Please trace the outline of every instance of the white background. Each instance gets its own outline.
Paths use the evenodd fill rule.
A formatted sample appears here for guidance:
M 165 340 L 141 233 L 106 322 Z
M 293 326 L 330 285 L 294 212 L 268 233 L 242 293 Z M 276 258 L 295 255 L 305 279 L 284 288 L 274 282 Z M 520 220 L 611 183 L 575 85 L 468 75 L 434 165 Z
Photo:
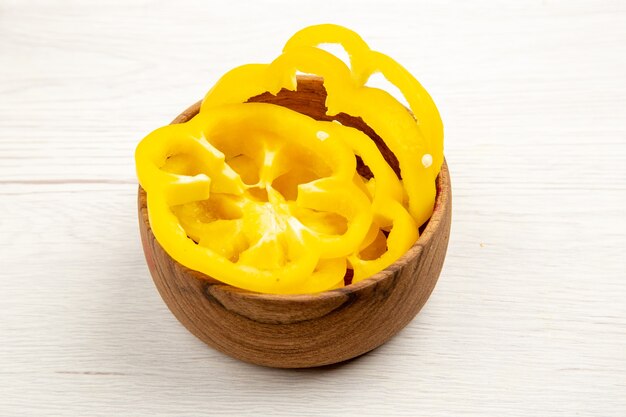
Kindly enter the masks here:
M 229 415 L 626 416 L 626 3 L 622 1 L 575 1 L 385 2 L 208 1 L 0 1 L 0 416 L 168 416 Z M 419 316 L 389 343 L 365 356 L 337 367 L 309 370 L 273 370 L 243 363 L 210 349 L 187 332 L 168 311 L 154 287 L 143 258 L 137 226 L 133 148 L 142 137 L 203 96 L 222 73 L 238 64 L 273 60 L 288 37 L 299 28 L 319 22 L 337 22 L 357 30 L 373 48 L 395 57 L 420 79 L 438 103 L 446 128 L 446 153 L 453 181 L 453 228 L 447 259 L 437 288 Z

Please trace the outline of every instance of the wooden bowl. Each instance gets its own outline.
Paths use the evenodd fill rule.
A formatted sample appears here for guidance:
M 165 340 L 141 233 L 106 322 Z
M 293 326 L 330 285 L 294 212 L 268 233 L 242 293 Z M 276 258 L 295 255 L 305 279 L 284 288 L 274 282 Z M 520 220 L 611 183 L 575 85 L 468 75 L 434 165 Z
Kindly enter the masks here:
M 410 250 L 391 266 L 367 279 L 340 289 L 309 295 L 274 295 L 254 293 L 224 284 L 201 273 L 188 269 L 171 258 L 155 239 L 148 220 L 145 191 L 140 188 L 138 195 L 139 222 L 144 252 L 152 277 L 161 296 L 176 318 L 192 333 L 207 344 L 231 356 L 254 364 L 283 368 L 300 368 L 327 365 L 347 360 L 365 353 L 381 345 L 407 325 L 424 305 L 434 288 L 443 265 L 448 243 L 451 221 L 451 190 L 448 170 L 445 162 L 436 181 L 437 195 L 433 215 L 422 230 L 421 236 Z M 264 94 L 250 100 L 279 104 L 321 120 L 330 120 L 325 114 L 324 102 L 326 93 L 320 80 L 312 77 L 299 77 L 297 93 L 283 90 L 276 96 Z M 359 118 L 341 115 L 336 118 L 344 124 L 359 128 L 369 135 L 379 146 L 384 155 L 397 171 L 397 161 L 371 129 Z M 199 110 L 198 102 L 175 119 L 172 123 L 180 123 L 191 119 Z M 361 166 L 362 175 L 368 175 L 367 167 Z

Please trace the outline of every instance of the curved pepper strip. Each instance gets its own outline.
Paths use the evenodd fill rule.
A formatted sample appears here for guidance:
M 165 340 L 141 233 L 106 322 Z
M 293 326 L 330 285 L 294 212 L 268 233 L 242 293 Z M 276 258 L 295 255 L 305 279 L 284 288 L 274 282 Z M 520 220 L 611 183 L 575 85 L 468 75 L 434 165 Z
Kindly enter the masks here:
M 338 44 L 342 46 L 349 56 L 353 78 L 358 86 L 364 86 L 374 73 L 380 73 L 392 84 L 398 88 L 403 95 L 417 119 L 419 128 L 422 133 L 422 138 L 427 141 L 433 160 L 432 169 L 436 177 L 443 162 L 443 124 L 437 108 L 432 98 L 415 77 L 401 65 L 390 57 L 379 52 L 371 50 L 365 41 L 355 32 L 339 25 L 329 24 L 308 26 L 299 31 L 291 37 L 283 48 L 284 52 L 302 47 L 316 47 L 322 44 Z
M 402 205 L 394 201 L 387 206 L 381 208 L 379 215 L 385 219 L 385 223 L 393 223 L 393 226 L 387 238 L 383 239 L 381 251 L 383 253 L 378 257 L 371 260 L 362 259 L 361 254 L 355 254 L 348 257 L 348 260 L 354 272 L 352 283 L 355 283 L 367 278 L 389 266 L 398 259 L 414 244 L 418 237 L 418 229 L 414 220 L 407 212 Z M 370 237 L 370 244 L 375 240 Z
M 402 186 L 395 173 L 383 157 L 374 143 L 362 132 L 356 129 L 343 127 L 339 122 L 319 122 L 323 127 L 323 131 L 337 138 L 349 146 L 353 153 L 361 158 L 364 164 L 368 166 L 373 175 L 369 183 L 374 183 L 372 189 L 373 198 L 372 205 L 375 213 L 379 211 L 377 207 L 386 206 L 390 200 L 402 202 L 403 191 Z
M 138 177 L 147 194 L 150 224 L 157 240 L 172 257 L 187 267 L 218 278 L 225 283 L 249 290 L 270 293 L 304 293 L 321 291 L 340 285 L 345 271 L 345 259 L 336 259 L 357 250 L 371 225 L 372 213 L 367 196 L 352 183 L 355 167 L 354 156 L 348 147 L 333 137 L 319 138 L 319 122 L 287 109 L 267 104 L 251 103 L 220 107 L 199 115 L 187 123 L 167 126 L 151 133 L 137 147 L 136 156 Z M 274 161 L 266 159 L 257 184 L 246 184 L 228 165 L 225 155 L 214 144 L 227 137 L 233 139 L 248 136 L 252 133 L 281 138 L 276 143 L 292 142 L 327 160 L 331 175 L 299 186 L 296 201 L 288 202 L 271 186 L 272 176 Z M 320 236 L 289 214 L 293 205 L 303 208 L 330 210 L 348 219 L 347 231 L 339 236 Z M 242 217 L 204 222 L 196 205 L 209 203 L 219 196 L 218 203 L 240 205 Z M 265 186 L 268 202 L 257 201 L 252 191 Z M 171 161 L 187 156 L 194 159 L 193 169 Z M 251 239 L 256 239 L 254 243 L 229 260 Z M 285 210 L 286 218 L 279 221 L 275 211 Z M 211 244 L 212 239 L 221 239 L 218 245 Z M 264 222 L 269 217 L 279 222 Z M 267 227 L 259 227 L 259 220 Z M 166 172 L 168 168 L 179 172 Z M 275 208 L 267 212 L 270 204 Z

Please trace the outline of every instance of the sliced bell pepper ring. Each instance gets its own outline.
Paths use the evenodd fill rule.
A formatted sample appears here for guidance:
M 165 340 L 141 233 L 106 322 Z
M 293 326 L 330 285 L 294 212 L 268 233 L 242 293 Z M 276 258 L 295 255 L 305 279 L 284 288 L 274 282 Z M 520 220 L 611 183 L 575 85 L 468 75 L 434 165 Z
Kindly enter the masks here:
M 378 207 L 386 205 L 389 199 L 401 202 L 403 198 L 403 190 L 402 185 L 393 170 L 385 160 L 374 143 L 363 133 L 356 129 L 337 129 L 337 125 L 341 126 L 340 122 L 319 122 L 325 125 L 324 130 L 338 137 L 351 148 L 355 155 L 359 156 L 362 160 L 364 164 L 368 166 L 373 175 L 366 185 L 358 174 L 354 181 L 360 181 L 372 195 L 374 212 L 378 212 Z M 371 189 L 368 189 L 368 184 Z
M 353 152 L 335 133 L 352 129 L 337 125 L 330 129 L 323 123 L 282 107 L 258 103 L 221 106 L 200 114 L 188 122 L 158 129 L 146 137 L 137 148 L 136 156 L 138 177 L 147 194 L 149 219 L 154 235 L 169 255 L 184 265 L 237 287 L 265 293 L 305 293 L 321 291 L 341 285 L 346 267 L 345 257 L 359 249 L 372 223 L 373 213 L 369 197 L 353 183 L 356 164 Z M 320 233 L 318 229 L 302 223 L 295 215 L 296 209 L 300 212 L 309 210 L 313 213 L 326 212 L 345 219 L 346 226 L 342 233 Z M 316 179 L 306 178 L 297 187 L 296 200 L 289 200 L 273 187 L 274 181 L 284 173 L 307 164 Z M 257 181 L 247 184 L 229 162 L 245 157 L 253 161 L 259 172 L 256 176 L 247 173 L 248 180 Z M 327 136 L 319 134 L 322 127 L 333 132 Z
M 387 237 L 379 230 L 372 240 L 370 235 L 365 241 L 360 251 L 348 257 L 348 260 L 354 272 L 352 283 L 356 283 L 386 268 L 398 259 L 414 244 L 418 237 L 418 230 L 415 221 L 399 203 L 392 201 L 388 206 L 382 207 L 379 213 L 386 221 L 394 223 Z M 373 253 L 367 253 L 368 249 Z
M 415 77 L 401 65 L 390 57 L 379 52 L 371 50 L 365 41 L 355 32 L 342 26 L 331 24 L 321 24 L 304 28 L 293 35 L 283 48 L 284 52 L 302 47 L 316 47 L 322 44 L 340 44 L 348 54 L 353 78 L 358 86 L 364 86 L 373 73 L 380 73 L 392 84 L 398 88 L 407 101 L 415 117 L 423 138 L 427 142 L 432 158 L 432 171 L 437 175 L 443 162 L 443 125 L 437 108 L 431 97 Z

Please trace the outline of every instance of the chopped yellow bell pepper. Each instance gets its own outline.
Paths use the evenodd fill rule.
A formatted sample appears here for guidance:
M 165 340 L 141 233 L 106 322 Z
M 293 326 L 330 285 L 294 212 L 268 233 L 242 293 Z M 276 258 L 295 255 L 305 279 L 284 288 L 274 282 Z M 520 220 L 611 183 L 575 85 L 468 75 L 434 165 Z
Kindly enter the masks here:
M 373 50 L 354 32 L 337 25 L 317 25 L 300 30 L 286 44 L 282 54 L 269 64 L 248 64 L 227 72 L 204 97 L 199 114 L 187 123 L 165 126 L 148 135 L 136 149 L 137 176 L 148 197 L 148 214 L 154 236 L 171 257 L 188 267 L 234 286 L 258 292 L 282 294 L 311 293 L 341 287 L 347 275 L 356 283 L 391 265 L 417 241 L 419 227 L 431 217 L 435 196 L 435 180 L 443 161 L 443 129 L 440 116 L 430 96 L 410 73 L 391 58 Z M 282 89 L 296 90 L 298 71 L 322 76 L 326 93 L 327 116 L 343 113 L 360 118 L 380 136 L 399 161 L 400 179 L 369 137 L 357 130 L 334 122 L 317 121 L 288 109 L 270 104 L 246 103 L 250 98 L 266 92 L 276 94 Z M 366 85 L 372 73 L 379 72 L 400 90 L 409 104 L 411 113 L 389 93 Z M 327 43 L 341 44 L 350 56 L 350 67 L 318 46 Z M 369 168 L 373 176 L 367 180 L 356 172 L 357 156 Z
M 200 114 L 188 122 L 157 129 L 141 142 L 136 150 L 137 170 L 140 183 L 147 193 L 149 219 L 155 237 L 171 256 L 184 265 L 238 287 L 266 293 L 295 293 L 324 291 L 343 281 L 346 267 L 345 257 L 358 250 L 372 223 L 373 213 L 369 197 L 353 183 L 356 164 L 354 153 L 339 138 L 344 130 L 354 135 L 353 129 L 325 122 L 320 122 L 285 108 L 268 104 L 250 103 L 224 106 Z M 229 163 L 244 158 L 250 161 L 245 167 L 257 166 L 258 175 L 237 173 L 237 162 L 232 168 Z M 279 180 L 292 170 L 296 171 L 295 182 L 287 185 Z M 328 219 L 334 219 L 339 226 L 333 229 Z M 295 186 L 295 193 L 288 190 Z
M 379 52 L 371 50 L 365 41 L 355 32 L 339 25 L 329 24 L 322 24 L 307 27 L 299 31 L 290 38 L 283 49 L 284 52 L 305 46 L 310 47 L 325 44 L 340 44 L 345 50 L 349 57 L 353 77 L 357 85 L 364 86 L 374 73 L 380 73 L 392 84 L 398 88 L 403 95 L 417 120 L 418 127 L 422 134 L 421 138 L 427 142 L 432 158 L 432 169 L 437 175 L 443 162 L 443 125 L 437 108 L 431 97 L 415 77 L 401 65 L 390 57 Z

